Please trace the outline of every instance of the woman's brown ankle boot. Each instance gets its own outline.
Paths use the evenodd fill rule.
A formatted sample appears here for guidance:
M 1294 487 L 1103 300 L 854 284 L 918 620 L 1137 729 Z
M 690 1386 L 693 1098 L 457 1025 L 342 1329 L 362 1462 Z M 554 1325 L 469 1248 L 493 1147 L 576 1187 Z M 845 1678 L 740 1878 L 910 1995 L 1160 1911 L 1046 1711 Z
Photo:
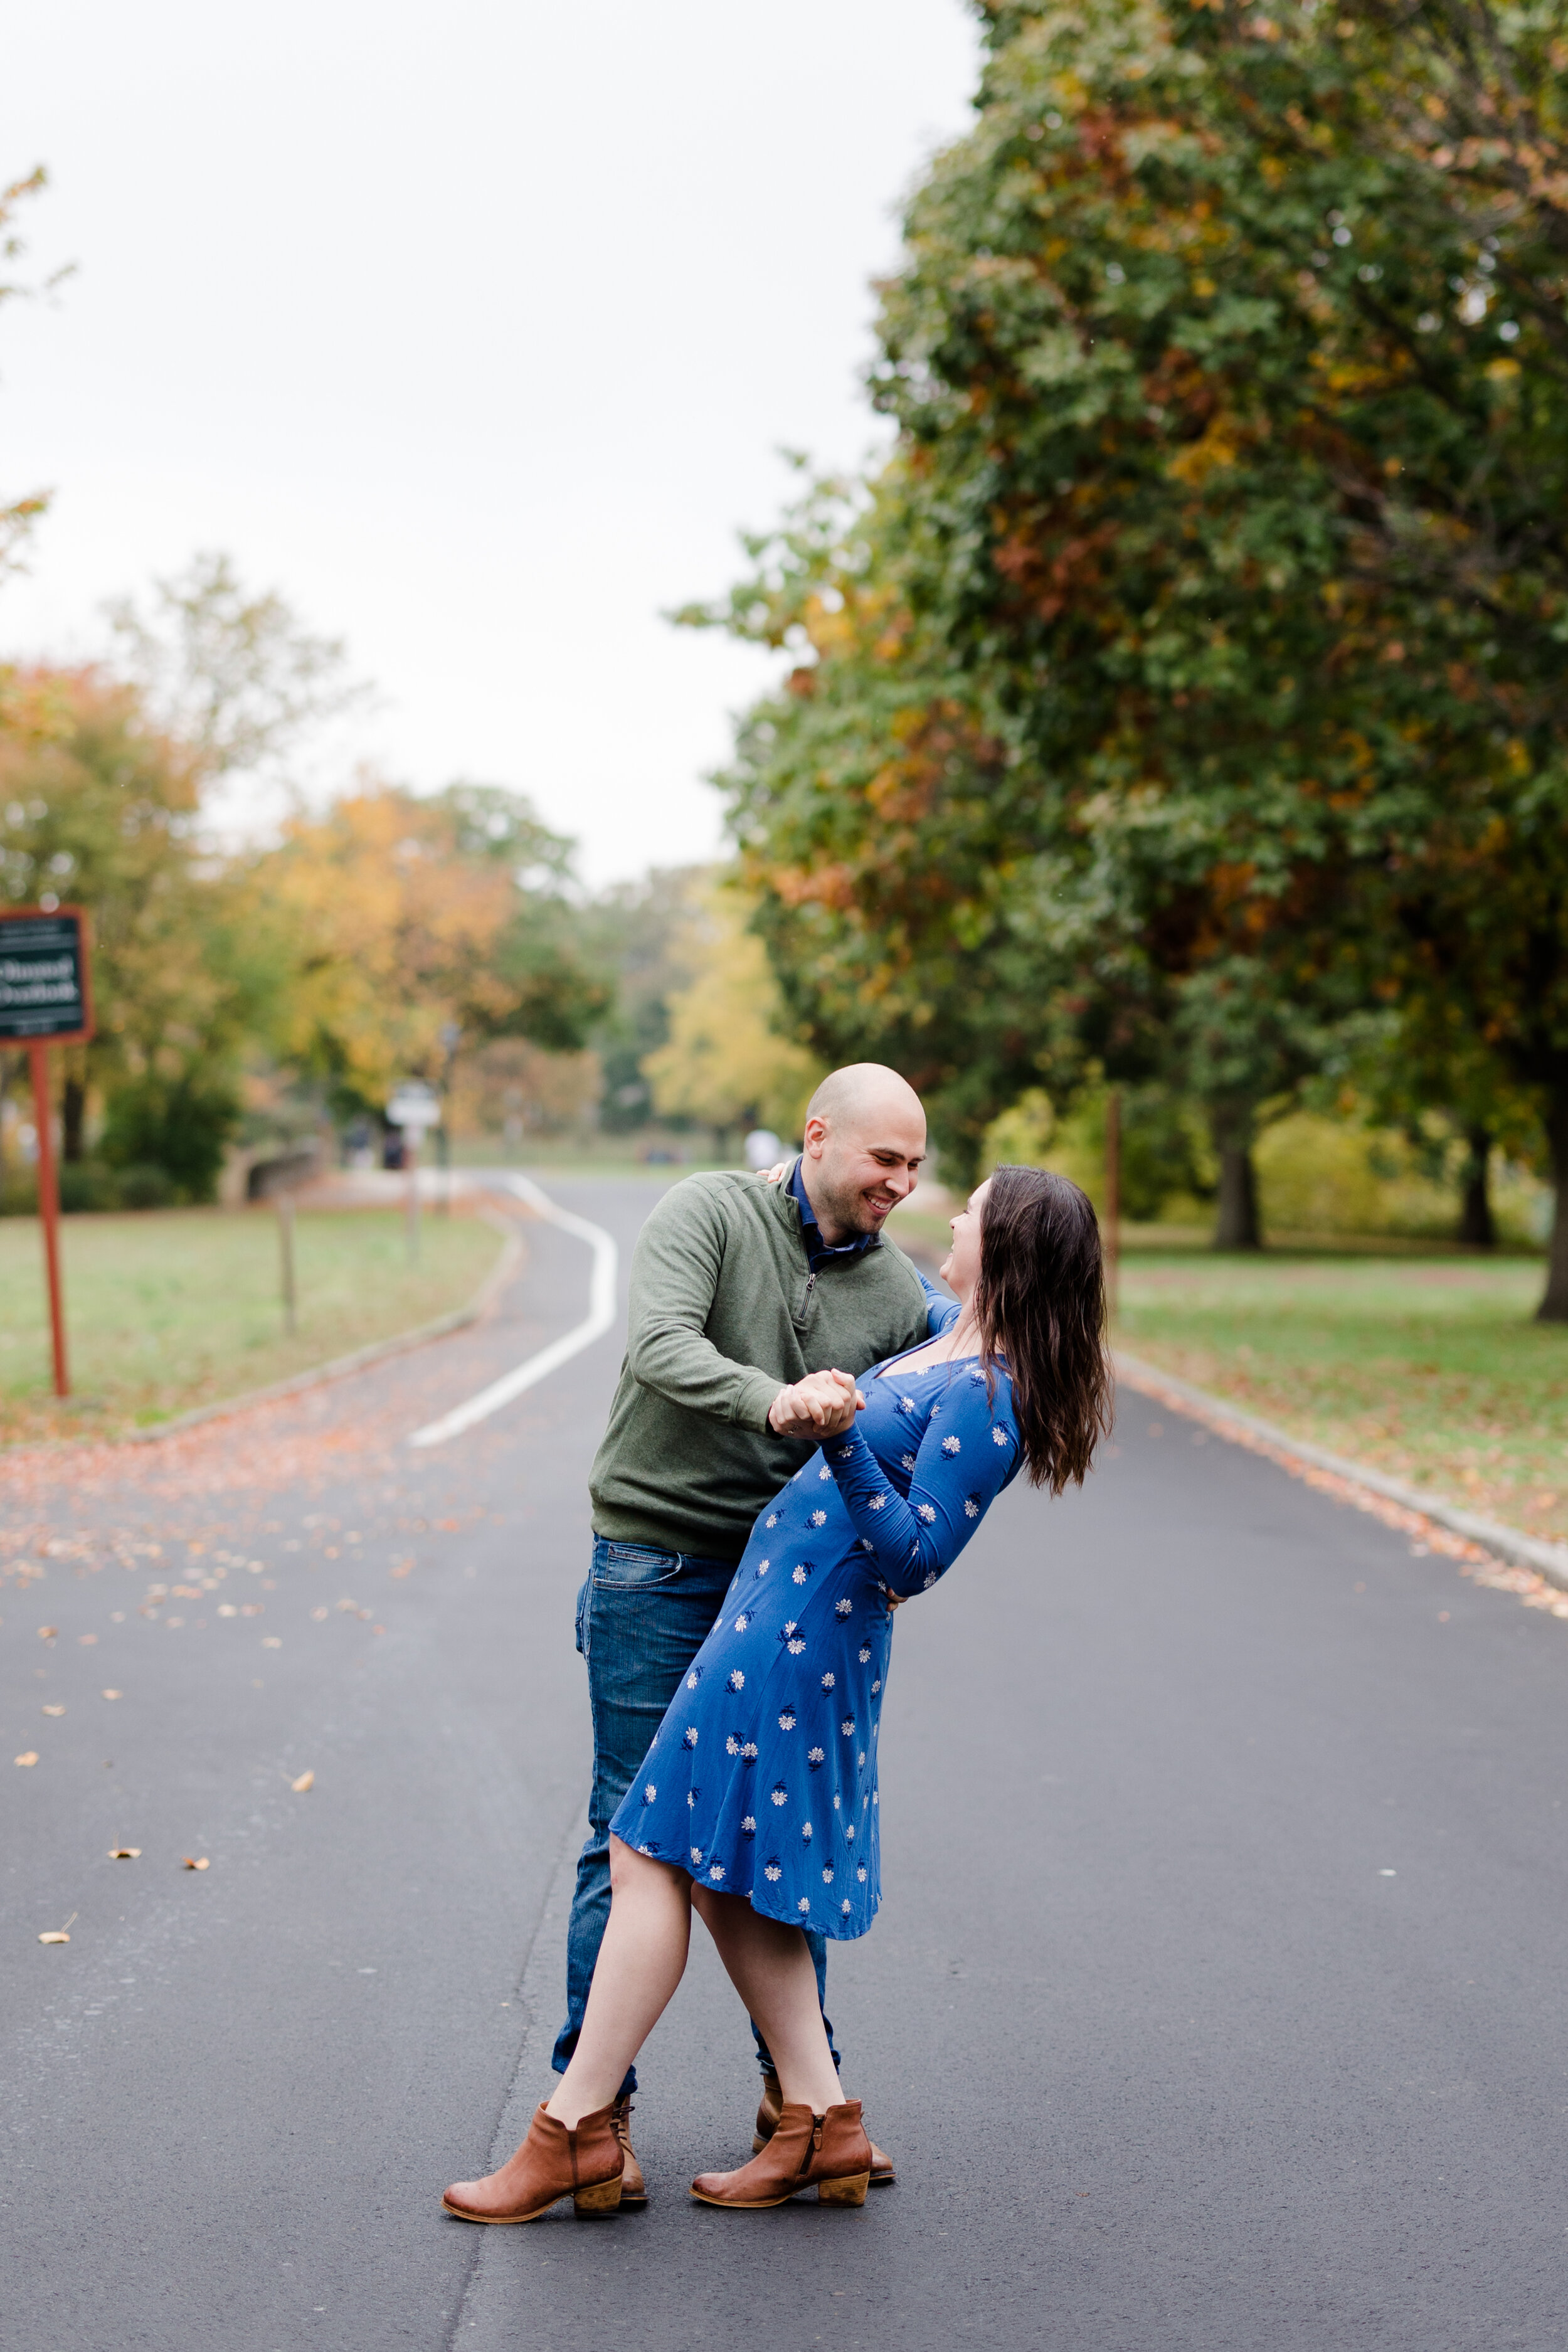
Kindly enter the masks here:
M 752 2144 L 753 2153 L 760 2152 L 775 2131 L 784 2103 L 778 2074 L 770 2069 L 763 2072 L 763 2090 L 757 2112 Z M 896 2179 L 896 2168 L 890 2157 L 871 2141 L 869 2186 L 893 2185 Z
M 831 2106 L 820 2116 L 804 2104 L 783 2104 L 775 2127 L 762 2151 L 736 2172 L 702 2174 L 692 2183 L 692 2196 L 709 2204 L 751 2210 L 778 2206 L 815 2184 L 819 2203 L 859 2206 L 865 2202 L 872 2152 L 862 2125 L 860 2102 L 851 2101 Z
M 542 2101 L 532 2118 L 526 2138 L 507 2164 L 483 2179 L 453 2184 L 444 2194 L 443 2206 L 462 2219 L 494 2224 L 525 2222 L 537 2218 L 564 2196 L 572 2195 L 577 2214 L 603 2214 L 619 2209 L 625 2151 L 615 2127 L 613 2105 L 584 2116 L 571 2131 L 549 2116 Z

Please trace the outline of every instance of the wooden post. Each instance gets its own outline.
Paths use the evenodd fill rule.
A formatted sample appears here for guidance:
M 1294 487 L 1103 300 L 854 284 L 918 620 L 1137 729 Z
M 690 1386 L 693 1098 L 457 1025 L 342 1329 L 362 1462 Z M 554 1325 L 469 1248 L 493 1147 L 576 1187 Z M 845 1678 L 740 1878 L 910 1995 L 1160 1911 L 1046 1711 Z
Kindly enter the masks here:
M 58 1249 L 58 1198 L 48 1086 L 47 1046 L 42 1043 L 31 1043 L 28 1053 L 37 1142 L 37 1168 L 38 1204 L 43 1234 L 51 1320 L 55 1393 L 62 1399 L 69 1394 Z
M 295 1336 L 297 1328 L 297 1301 L 294 1242 L 294 1204 L 291 1192 L 286 1186 L 276 1194 L 276 1202 L 279 1230 L 281 1291 L 285 1333 L 290 1337 Z
M 1114 1320 L 1119 1309 L 1119 1282 L 1121 1230 L 1121 1098 L 1119 1089 L 1111 1088 L 1107 1097 L 1105 1154 L 1105 1215 L 1103 1234 L 1103 1249 L 1108 1316 Z
M 406 1257 L 408 1265 L 413 1268 L 419 1264 L 420 1247 L 418 1183 L 419 1129 L 412 1126 L 403 1129 L 405 1161 L 407 1178 L 405 1210 L 406 1217 Z

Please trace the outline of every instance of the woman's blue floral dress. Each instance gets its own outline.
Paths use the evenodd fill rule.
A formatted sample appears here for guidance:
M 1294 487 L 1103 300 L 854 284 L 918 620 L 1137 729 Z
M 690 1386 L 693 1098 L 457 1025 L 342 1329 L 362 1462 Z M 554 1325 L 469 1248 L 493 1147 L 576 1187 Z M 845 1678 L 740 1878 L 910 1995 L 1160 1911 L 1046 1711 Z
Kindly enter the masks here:
M 844 1939 L 867 1931 L 880 1903 L 877 1737 L 890 1650 L 890 1592 L 903 1598 L 931 1588 L 957 1557 L 1021 1461 L 1006 1371 L 964 1359 L 900 1373 L 897 1357 L 859 1382 L 868 1401 L 853 1430 L 825 1444 L 758 1518 L 719 1618 L 693 1663 L 610 1827 L 636 1850 L 678 1865 L 714 1891 L 748 1895 L 757 1912 Z

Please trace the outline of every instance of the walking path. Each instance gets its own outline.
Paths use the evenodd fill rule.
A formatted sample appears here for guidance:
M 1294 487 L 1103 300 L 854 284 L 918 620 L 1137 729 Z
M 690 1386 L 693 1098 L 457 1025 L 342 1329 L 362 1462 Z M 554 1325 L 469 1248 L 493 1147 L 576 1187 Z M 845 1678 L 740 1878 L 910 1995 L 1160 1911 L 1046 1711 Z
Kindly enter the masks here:
M 744 2157 L 753 2079 L 745 2029 L 705 1947 L 647 2055 L 637 2133 L 654 2193 L 645 2215 L 480 2233 L 440 2215 L 439 2188 L 510 2148 L 542 2090 L 560 1995 L 562 1927 L 590 1753 L 585 1692 L 569 1629 L 588 1535 L 585 1479 L 619 1357 L 614 1329 L 440 1445 L 407 1442 L 584 1322 L 593 1253 L 578 1233 L 531 1223 L 528 1264 L 487 1323 L 337 1383 L 147 1446 L 9 1456 L 0 1466 L 1 2105 L 11 2155 L 0 2221 L 7 2278 L 0 2345 L 247 2352 L 728 2347 L 743 2338 L 906 2352 L 1045 2346 L 1056 2352 L 1489 2352 L 1568 2341 L 1568 2036 L 1562 1997 L 1568 1627 L 1145 1398 L 1125 1393 L 1115 1449 L 1086 1494 L 1056 1505 L 1015 1487 L 944 1584 L 900 1615 L 884 1734 L 884 1913 L 868 1939 L 833 1952 L 830 2000 L 854 2090 L 901 2175 L 862 2210 L 729 2215 L 689 2203 L 690 2173 Z M 549 1187 L 626 1257 L 655 1183 L 626 1180 Z

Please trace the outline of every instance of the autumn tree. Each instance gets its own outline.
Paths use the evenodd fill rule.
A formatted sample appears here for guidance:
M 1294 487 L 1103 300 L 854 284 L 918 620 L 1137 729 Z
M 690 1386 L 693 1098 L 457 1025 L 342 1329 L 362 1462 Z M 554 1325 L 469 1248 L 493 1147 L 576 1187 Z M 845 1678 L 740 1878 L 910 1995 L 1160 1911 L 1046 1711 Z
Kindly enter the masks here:
M 292 968 L 280 1037 L 284 1057 L 327 1087 L 340 1110 L 379 1112 L 395 1081 L 411 1075 L 437 1080 L 445 1064 L 444 1033 L 455 1026 L 468 1043 L 517 1034 L 556 1051 L 579 1047 L 608 993 L 578 959 L 563 884 L 570 845 L 543 826 L 523 797 L 498 787 L 458 783 L 430 797 L 369 782 L 316 815 L 298 814 L 288 822 L 279 845 L 252 861 L 247 888 L 257 924 L 276 938 Z
M 1556 1010 L 1558 803 L 1562 313 L 1557 11 L 1511 16 L 1481 5 L 1352 19 L 1101 0 L 1081 12 L 1035 5 L 984 8 L 988 48 L 974 131 L 937 161 L 909 212 L 906 265 L 885 293 L 874 394 L 900 428 L 894 457 L 843 546 L 770 549 L 726 616 L 745 633 L 805 646 L 797 675 L 744 740 L 731 793 L 781 954 L 795 908 L 853 890 L 874 982 L 980 948 L 976 980 L 1060 1061 L 1057 1014 L 1105 1069 L 1161 1066 L 1206 1098 L 1222 1159 L 1222 1234 L 1247 1239 L 1246 1149 L 1254 1118 L 1326 1057 L 1370 1004 L 1413 1008 L 1423 989 L 1467 1008 L 1468 1037 L 1550 1100 Z M 841 794 L 811 741 L 825 707 L 850 711 L 867 775 L 883 773 L 896 749 L 882 715 L 901 688 L 906 731 L 953 711 L 992 752 L 990 790 L 966 793 L 947 762 L 895 824 L 866 789 Z M 1005 1055 L 956 1055 L 952 1082 L 997 1101 L 1016 1074 Z M 1485 923 L 1514 885 L 1516 921 Z
M 788 1136 L 797 1133 L 810 1096 L 823 1074 L 821 1064 L 785 1034 L 784 1009 L 762 942 L 748 927 L 749 907 L 729 876 L 715 873 L 700 894 L 676 948 L 686 980 L 668 999 L 668 1041 L 642 1063 L 656 1111 L 695 1119 L 723 1133 L 762 1125 Z

